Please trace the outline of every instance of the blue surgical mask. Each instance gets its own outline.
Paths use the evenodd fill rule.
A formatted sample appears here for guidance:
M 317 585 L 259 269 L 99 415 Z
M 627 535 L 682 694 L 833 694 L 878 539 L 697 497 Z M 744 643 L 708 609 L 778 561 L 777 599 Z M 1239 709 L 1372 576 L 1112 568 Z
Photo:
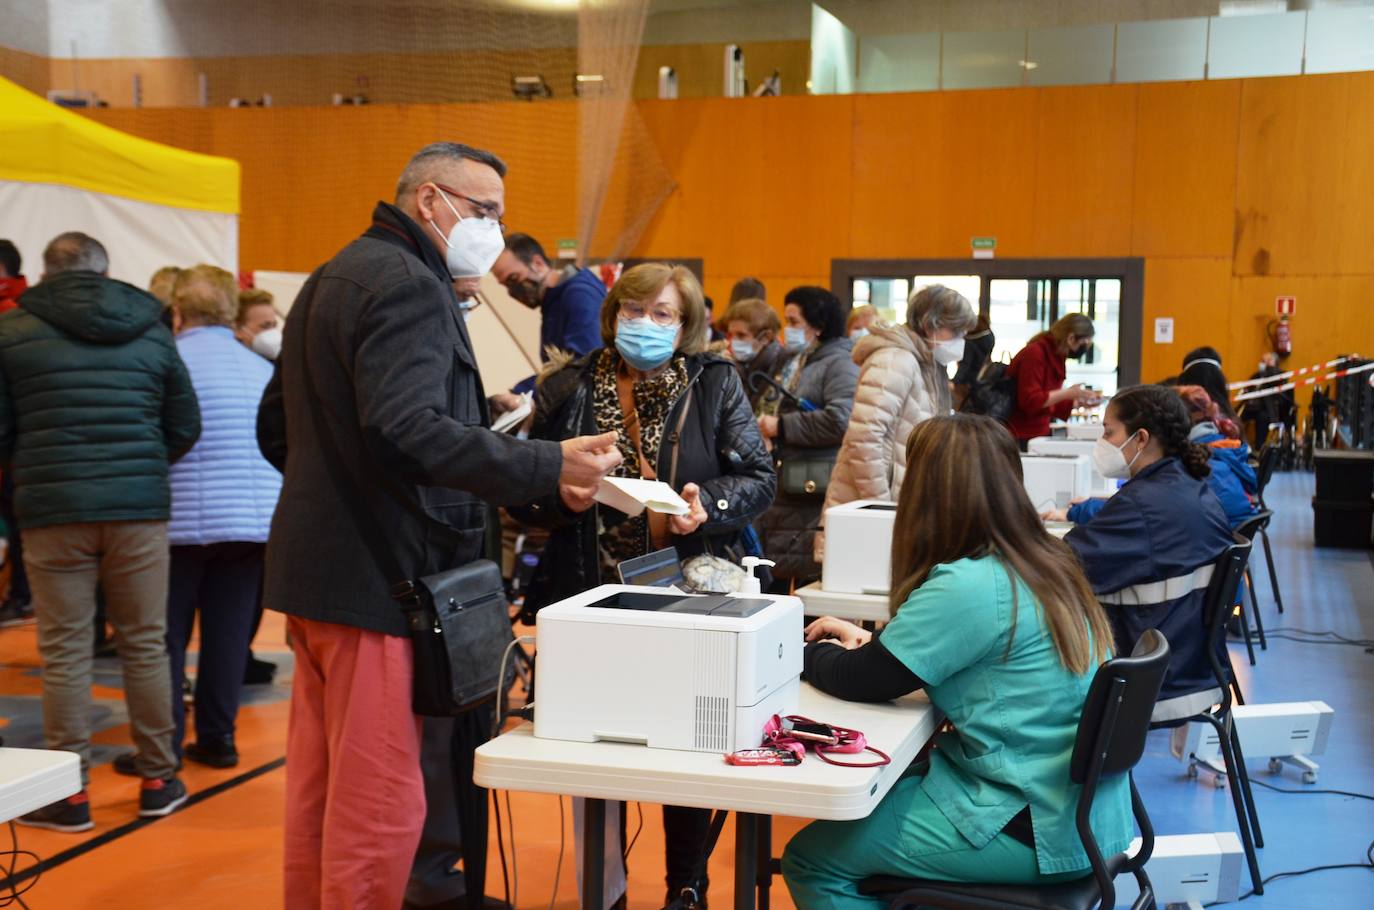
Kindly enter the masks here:
M 670 359 L 674 351 L 680 325 L 661 326 L 646 317 L 628 321 L 618 321 L 615 342 L 616 349 L 631 367 L 644 371 L 655 369 Z
M 784 330 L 784 344 L 787 349 L 794 352 L 804 349 L 808 344 L 805 328 L 788 326 Z
M 730 348 L 735 361 L 743 363 L 752 360 L 756 352 L 754 342 L 740 339 L 732 339 L 730 343 Z

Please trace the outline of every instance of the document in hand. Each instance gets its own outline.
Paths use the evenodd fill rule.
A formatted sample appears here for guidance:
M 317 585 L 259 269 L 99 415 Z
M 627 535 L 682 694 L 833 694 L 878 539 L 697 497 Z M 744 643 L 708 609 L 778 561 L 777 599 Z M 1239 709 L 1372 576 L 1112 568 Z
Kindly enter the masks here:
M 632 516 L 640 514 L 646 507 L 653 511 L 673 515 L 687 515 L 690 509 L 686 502 L 667 484 L 660 481 L 631 478 L 604 477 L 595 492 L 594 499 L 599 503 L 613 507 Z
M 533 398 L 528 395 L 522 395 L 520 404 L 515 408 L 504 413 L 494 420 L 491 426 L 492 430 L 498 432 L 514 432 L 518 430 L 525 420 L 533 411 Z

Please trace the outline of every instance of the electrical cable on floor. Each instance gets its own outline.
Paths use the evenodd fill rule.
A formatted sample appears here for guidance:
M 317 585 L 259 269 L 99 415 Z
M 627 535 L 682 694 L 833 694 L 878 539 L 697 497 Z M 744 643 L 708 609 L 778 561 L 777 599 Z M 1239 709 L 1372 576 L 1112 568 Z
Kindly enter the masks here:
M 1366 861 L 1362 863 L 1350 863 L 1323 865 L 1297 870 L 1276 873 L 1262 879 L 1261 885 L 1266 885 L 1278 879 L 1302 876 L 1318 872 L 1345 869 L 1374 869 L 1374 841 L 1371 841 L 1366 851 Z M 1374 801 L 1374 795 L 1339 790 L 1319 789 L 1299 789 L 1281 788 L 1250 777 L 1250 782 L 1276 792 L 1290 794 L 1321 794 L 1338 795 Z M 1217 768 L 1206 761 L 1196 760 L 1198 765 L 1221 777 L 1227 776 L 1225 770 Z M 1237 897 L 1237 901 L 1242 901 L 1257 894 L 1253 889 Z M 1231 782 L 1231 786 L 1235 786 L 1237 782 Z
M 564 797 L 560 794 L 558 798 L 559 806 L 560 836 L 558 859 L 555 868 L 555 876 L 548 910 L 554 910 L 559 888 L 566 843 L 566 822 L 564 814 Z
M 1362 647 L 1368 650 L 1374 649 L 1374 639 L 1357 639 L 1348 637 L 1330 630 L 1315 631 L 1291 627 L 1281 626 L 1266 630 L 1268 637 L 1273 637 L 1306 643 L 1319 644 L 1339 644 Z M 1293 637 L 1301 635 L 1306 638 Z
M 514 819 L 510 801 L 510 794 L 508 789 L 505 793 L 506 811 L 510 834 L 510 840 L 512 892 L 509 903 L 511 908 L 518 908 L 518 893 L 519 883 L 517 859 L 516 837 Z
M 1374 801 L 1374 794 L 1367 794 L 1349 791 L 1329 789 L 1313 788 L 1295 789 L 1278 787 L 1250 776 L 1250 783 L 1280 793 L 1305 795 L 1310 794 L 1317 794 L 1338 795 Z M 1209 762 L 1198 759 L 1191 755 L 1198 765 L 1208 770 L 1219 777 L 1226 777 L 1226 771 L 1216 767 Z
M 498 791 L 492 790 L 498 846 L 498 853 L 500 858 L 502 873 L 504 898 L 508 906 L 515 908 L 511 900 L 511 885 L 506 860 L 501 819 L 500 802 Z
M 22 887 L 18 887 L 16 878 L 17 864 L 21 857 L 31 857 L 37 866 L 41 858 L 33 851 L 21 849 L 18 843 L 16 823 L 12 819 L 9 823 L 12 845 L 9 851 L 0 851 L 0 856 L 8 854 L 9 860 L 4 881 L 0 885 L 0 908 L 16 905 L 27 910 L 28 905 L 21 896 L 34 887 L 41 877 L 41 869 Z
M 644 823 L 644 817 L 641 803 L 636 802 L 637 816 L 637 827 L 635 832 L 624 852 L 623 857 L 623 861 L 627 863 L 637 841 L 643 829 Z

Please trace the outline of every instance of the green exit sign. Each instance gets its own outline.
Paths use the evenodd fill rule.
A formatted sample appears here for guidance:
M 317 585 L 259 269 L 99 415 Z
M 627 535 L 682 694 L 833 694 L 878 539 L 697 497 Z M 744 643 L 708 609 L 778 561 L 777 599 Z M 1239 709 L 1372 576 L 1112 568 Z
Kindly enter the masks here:
M 557 242 L 557 258 L 560 260 L 577 260 L 578 243 L 576 239 L 559 239 Z
M 971 238 L 971 248 L 973 258 L 980 259 L 991 259 L 995 257 L 995 253 L 997 241 L 995 236 L 976 236 Z

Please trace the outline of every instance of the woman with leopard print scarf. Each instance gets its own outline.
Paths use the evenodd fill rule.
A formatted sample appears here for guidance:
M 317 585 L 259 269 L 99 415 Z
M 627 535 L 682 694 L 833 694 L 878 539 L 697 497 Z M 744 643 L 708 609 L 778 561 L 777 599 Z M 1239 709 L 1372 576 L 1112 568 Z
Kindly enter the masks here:
M 624 461 L 613 475 L 662 480 L 680 492 L 691 508 L 686 516 L 668 516 L 648 511 L 634 517 L 594 503 L 594 488 L 562 487 L 557 495 L 510 512 L 519 520 L 552 529 L 526 597 L 528 611 L 617 579 L 619 562 L 672 545 L 684 561 L 703 552 L 738 559 L 740 534 L 767 509 L 775 496 L 776 478 L 747 397 L 732 362 L 704 351 L 705 308 L 700 284 L 688 269 L 650 262 L 627 270 L 609 293 L 602 310 L 601 329 L 606 347 L 576 360 L 554 361 L 538 386 L 531 438 L 556 440 L 615 431 Z M 708 810 L 664 807 L 668 902 L 690 885 L 704 899 L 707 882 L 691 880 L 710 823 Z M 606 889 L 609 902 L 618 898 L 617 889 Z

